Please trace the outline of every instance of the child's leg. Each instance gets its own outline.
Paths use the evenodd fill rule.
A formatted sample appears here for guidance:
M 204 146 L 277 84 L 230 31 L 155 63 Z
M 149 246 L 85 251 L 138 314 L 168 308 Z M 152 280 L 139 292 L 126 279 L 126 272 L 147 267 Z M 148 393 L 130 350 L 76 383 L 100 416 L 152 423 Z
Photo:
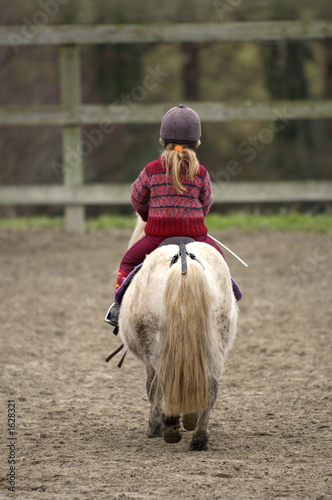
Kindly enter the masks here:
M 121 262 L 118 272 L 115 292 L 116 292 L 130 272 L 145 259 L 146 255 L 152 252 L 165 238 L 146 236 L 141 239 L 129 249 L 126 252 Z M 114 302 L 109 309 L 104 320 L 115 327 L 114 334 L 117 335 L 118 331 L 120 307 L 118 303 Z
M 157 248 L 160 243 L 166 238 L 162 237 L 153 237 L 146 235 L 137 242 L 131 247 L 127 251 L 122 259 L 118 273 L 116 287 L 116 291 L 131 271 L 144 260 L 147 255 Z

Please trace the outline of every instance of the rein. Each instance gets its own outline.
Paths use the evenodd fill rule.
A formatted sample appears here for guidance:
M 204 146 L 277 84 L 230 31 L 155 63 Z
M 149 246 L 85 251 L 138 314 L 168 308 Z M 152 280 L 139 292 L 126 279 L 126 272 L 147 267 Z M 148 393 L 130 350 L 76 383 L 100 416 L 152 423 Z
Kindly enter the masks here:
M 104 360 L 108 363 L 116 354 L 117 354 L 124 348 L 124 344 L 122 344 L 112 353 Z M 120 361 L 117 365 L 118 368 L 122 368 L 121 367 L 124 361 L 126 355 L 128 351 L 125 351 L 125 352 Z

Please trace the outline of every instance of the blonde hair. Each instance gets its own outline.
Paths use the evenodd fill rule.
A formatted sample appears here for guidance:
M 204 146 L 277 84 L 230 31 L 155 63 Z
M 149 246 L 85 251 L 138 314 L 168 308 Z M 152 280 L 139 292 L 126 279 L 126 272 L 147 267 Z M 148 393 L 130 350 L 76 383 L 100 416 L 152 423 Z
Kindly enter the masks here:
M 199 171 L 199 163 L 195 151 L 186 144 L 180 144 L 168 143 L 161 155 L 161 159 L 166 169 L 166 180 L 171 170 L 173 185 L 178 194 L 183 194 L 187 191 L 182 183 L 180 174 L 182 165 L 187 166 L 186 176 L 189 181 L 192 182 Z M 173 148 L 180 146 L 180 151 L 182 147 L 182 152 Z M 195 147 L 199 147 L 200 141 L 198 141 Z

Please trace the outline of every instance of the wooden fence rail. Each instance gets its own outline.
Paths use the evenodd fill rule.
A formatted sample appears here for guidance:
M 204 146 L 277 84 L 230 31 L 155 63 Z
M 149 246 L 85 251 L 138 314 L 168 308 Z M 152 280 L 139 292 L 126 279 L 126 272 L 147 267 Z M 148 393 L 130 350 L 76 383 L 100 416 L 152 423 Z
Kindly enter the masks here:
M 59 185 L 37 185 L 0 187 L 0 205 L 69 205 L 74 208 L 84 205 L 130 205 L 131 184 L 111 184 Z M 279 203 L 288 202 L 332 202 L 332 181 L 314 181 L 309 181 L 247 182 L 227 182 L 213 183 L 213 203 L 269 203 L 274 202 Z
M 23 45 L 113 44 L 140 43 L 171 43 L 194 42 L 200 43 L 205 42 L 250 42 L 288 40 L 306 40 L 323 39 L 332 37 L 332 20 L 310 21 L 271 21 L 220 23 L 189 23 L 155 24 L 89 25 L 60 25 L 56 26 L 38 25 L 14 26 L 0 26 L 0 45 L 11 46 L 15 49 Z
M 0 106 L 0 126 L 62 126 L 62 165 L 64 176 L 63 186 L 0 186 L 0 205 L 60 204 L 65 206 L 66 230 L 84 232 L 84 206 L 88 204 L 118 204 L 129 203 L 129 185 L 102 185 L 96 184 L 84 185 L 81 125 L 94 124 L 102 129 L 113 124 L 146 123 L 159 123 L 163 115 L 174 103 L 149 104 L 136 104 L 131 108 L 113 103 L 106 105 L 82 105 L 81 97 L 80 45 L 91 44 L 143 43 L 222 42 L 261 42 L 283 40 L 316 40 L 332 38 L 332 20 L 303 22 L 299 21 L 242 22 L 234 23 L 107 25 L 68 25 L 50 26 L 44 25 L 0 26 L 0 46 L 12 47 L 14 53 L 18 53 L 21 47 L 28 45 L 59 45 L 61 102 L 59 106 L 33 106 L 29 107 L 9 106 Z M 186 103 L 196 109 L 203 122 L 217 122 L 233 120 L 280 120 L 332 118 L 332 100 L 310 100 L 304 101 L 249 102 L 241 103 L 204 102 Z M 240 183 L 214 184 L 214 201 L 246 203 L 280 201 L 332 201 L 332 182 L 317 182 L 310 181 L 303 183 Z M 74 169 L 68 154 L 68 150 L 75 151 L 76 155 Z
M 159 124 L 163 114 L 175 103 L 151 104 L 139 104 L 135 103 L 131 106 L 114 104 L 108 105 L 74 105 L 72 100 L 70 107 L 56 106 L 29 107 L 15 106 L 0 106 L 0 126 L 73 126 L 90 125 L 95 124 L 101 127 L 119 124 Z M 264 102 L 247 102 L 234 104 L 215 102 L 185 102 L 188 106 L 193 107 L 201 117 L 202 122 L 215 122 L 253 120 L 275 120 L 314 119 L 332 118 L 332 100 L 303 100 L 291 101 L 279 100 Z

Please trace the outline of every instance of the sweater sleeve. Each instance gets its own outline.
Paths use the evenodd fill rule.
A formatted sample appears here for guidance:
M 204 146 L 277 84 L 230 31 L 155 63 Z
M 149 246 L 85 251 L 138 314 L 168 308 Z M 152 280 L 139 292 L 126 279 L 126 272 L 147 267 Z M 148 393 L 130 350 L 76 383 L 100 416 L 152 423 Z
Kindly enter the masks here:
M 132 186 L 131 197 L 131 202 L 134 209 L 138 214 L 142 217 L 143 221 L 147 221 L 148 217 L 149 204 L 150 200 L 150 186 L 149 177 L 145 168 L 141 173 Z
M 207 169 L 203 178 L 202 187 L 199 198 L 201 202 L 204 216 L 206 216 L 210 209 L 212 202 L 212 189 L 210 177 L 207 171 Z

